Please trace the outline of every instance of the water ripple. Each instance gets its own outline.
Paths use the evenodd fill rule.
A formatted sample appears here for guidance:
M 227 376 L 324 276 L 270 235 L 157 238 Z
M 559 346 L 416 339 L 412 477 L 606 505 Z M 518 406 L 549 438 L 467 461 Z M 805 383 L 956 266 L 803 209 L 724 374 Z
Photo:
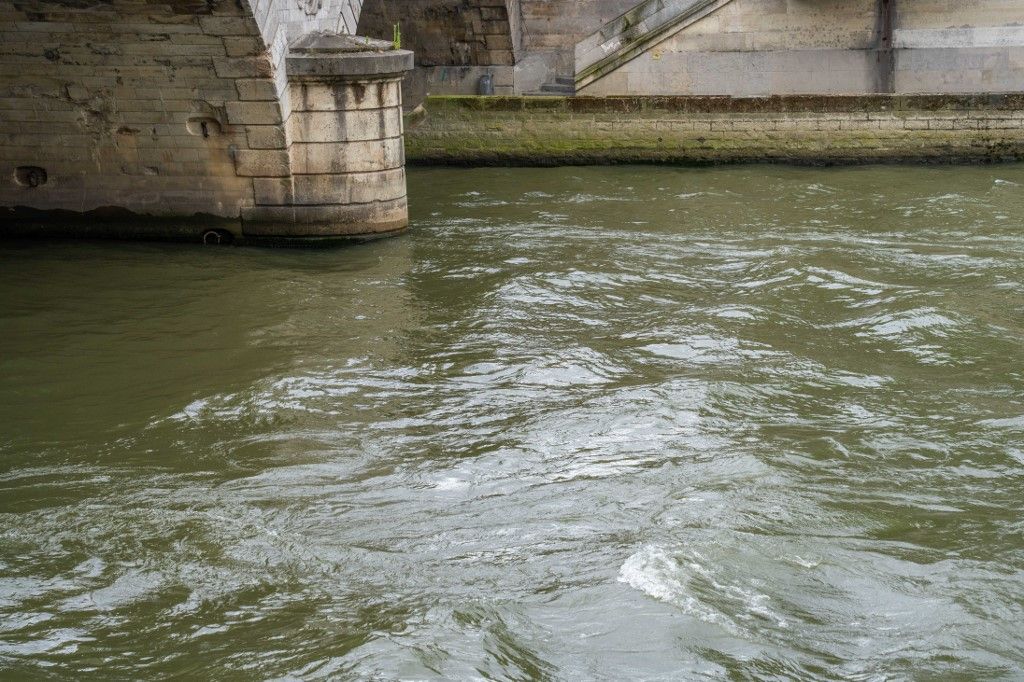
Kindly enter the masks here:
M 409 176 L 414 228 L 407 237 L 339 251 L 189 250 L 178 246 L 94 244 L 3 244 L 0 301 L 0 675 L 14 679 L 45 677 L 343 679 L 1017 679 L 1024 668 L 1024 517 L 1024 370 L 1024 240 L 1015 217 L 1024 213 L 1021 167 L 985 168 L 667 168 L 415 170 Z

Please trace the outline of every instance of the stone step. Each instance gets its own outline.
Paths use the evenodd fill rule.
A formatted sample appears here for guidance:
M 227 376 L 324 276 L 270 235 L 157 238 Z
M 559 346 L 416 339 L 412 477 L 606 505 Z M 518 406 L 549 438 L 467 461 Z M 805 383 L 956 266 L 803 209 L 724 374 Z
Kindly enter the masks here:
M 570 96 L 575 94 L 575 88 L 574 84 L 565 84 L 555 82 L 557 83 L 545 83 L 540 86 L 540 90 L 545 93 Z

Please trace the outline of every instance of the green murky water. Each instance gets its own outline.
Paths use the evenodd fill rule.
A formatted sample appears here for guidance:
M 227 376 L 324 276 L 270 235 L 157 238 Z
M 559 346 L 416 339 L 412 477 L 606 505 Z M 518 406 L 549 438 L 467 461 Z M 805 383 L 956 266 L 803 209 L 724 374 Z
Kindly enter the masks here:
M 0 677 L 395 679 L 710 679 L 949 680 L 1024 678 L 1024 167 L 987 168 L 414 170 L 409 177 L 416 227 L 407 237 L 345 250 L 303 251 L 89 243 L 0 243 Z

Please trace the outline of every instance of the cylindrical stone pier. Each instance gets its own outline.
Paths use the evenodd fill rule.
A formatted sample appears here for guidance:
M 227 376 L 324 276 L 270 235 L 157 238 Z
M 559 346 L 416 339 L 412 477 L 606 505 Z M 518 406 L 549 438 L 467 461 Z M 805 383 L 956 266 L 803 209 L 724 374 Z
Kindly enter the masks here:
M 286 127 L 289 144 L 290 177 L 254 178 L 256 206 L 242 221 L 246 240 L 287 242 L 372 239 L 397 233 L 409 226 L 404 161 L 401 79 L 413 65 L 412 52 L 394 49 L 390 43 L 347 35 L 311 34 L 292 44 L 286 63 L 289 86 L 288 116 Z

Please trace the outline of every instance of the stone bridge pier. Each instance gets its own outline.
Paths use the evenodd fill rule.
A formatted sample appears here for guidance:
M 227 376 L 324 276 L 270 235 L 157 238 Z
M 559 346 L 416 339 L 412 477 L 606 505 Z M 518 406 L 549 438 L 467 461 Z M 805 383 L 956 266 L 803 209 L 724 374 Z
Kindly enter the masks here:
M 0 0 L 0 236 L 69 235 L 250 243 L 320 243 L 333 240 L 364 240 L 401 231 L 407 224 L 400 80 L 413 65 L 412 54 L 388 42 L 355 37 L 362 0 Z

